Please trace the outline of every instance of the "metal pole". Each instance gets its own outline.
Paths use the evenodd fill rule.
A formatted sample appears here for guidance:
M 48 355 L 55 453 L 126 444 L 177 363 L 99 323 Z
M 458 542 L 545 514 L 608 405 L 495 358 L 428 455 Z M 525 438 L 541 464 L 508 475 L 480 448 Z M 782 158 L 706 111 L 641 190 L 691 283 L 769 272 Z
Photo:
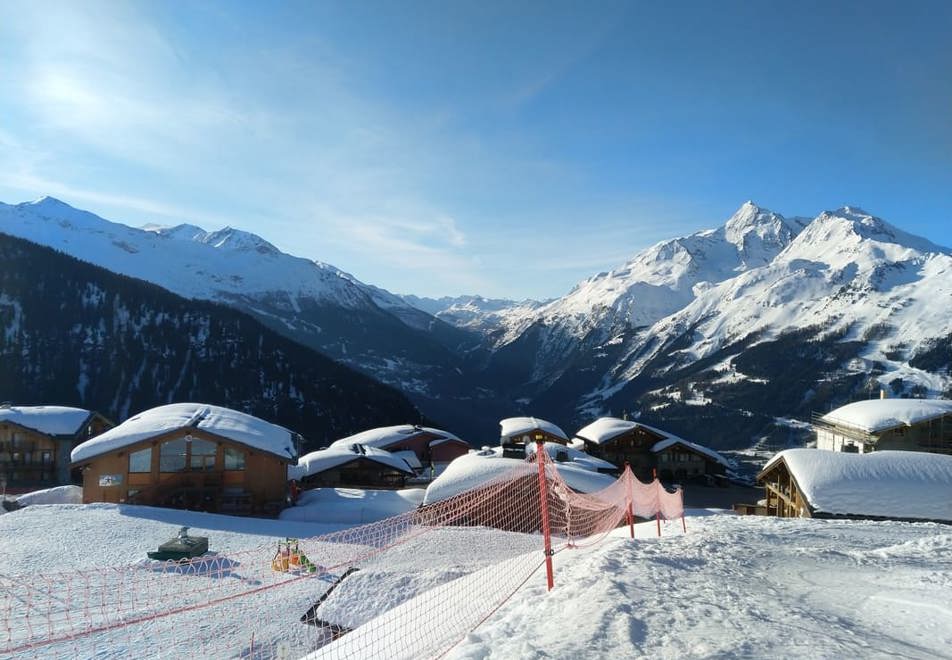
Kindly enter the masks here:
M 542 440 L 536 440 L 536 459 L 538 466 L 539 487 L 542 524 L 544 539 L 544 551 L 546 564 L 547 584 L 547 590 L 551 590 L 554 586 L 554 580 L 552 560 L 553 554 L 551 546 L 550 526 L 547 496 L 547 482 L 545 472 L 545 465 L 547 458 Z

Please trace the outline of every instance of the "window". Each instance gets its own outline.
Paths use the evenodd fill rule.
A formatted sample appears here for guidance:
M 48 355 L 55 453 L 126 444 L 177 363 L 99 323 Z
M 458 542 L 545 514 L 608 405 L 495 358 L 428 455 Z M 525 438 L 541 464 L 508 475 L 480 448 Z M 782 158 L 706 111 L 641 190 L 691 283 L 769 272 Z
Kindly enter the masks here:
M 192 470 L 202 470 L 204 471 L 213 470 L 215 466 L 217 446 L 215 442 L 199 439 L 193 439 L 190 444 L 190 460 L 189 465 Z
M 151 472 L 152 452 L 152 448 L 149 447 L 142 450 L 130 453 L 129 456 L 129 473 L 147 473 Z
M 52 451 L 42 451 L 42 462 L 44 465 L 48 465 L 52 463 Z
M 229 447 L 224 447 L 224 470 L 245 470 L 245 452 Z
M 162 443 L 160 453 L 160 472 L 175 472 L 184 471 L 186 467 L 187 444 L 184 438 L 179 438 Z

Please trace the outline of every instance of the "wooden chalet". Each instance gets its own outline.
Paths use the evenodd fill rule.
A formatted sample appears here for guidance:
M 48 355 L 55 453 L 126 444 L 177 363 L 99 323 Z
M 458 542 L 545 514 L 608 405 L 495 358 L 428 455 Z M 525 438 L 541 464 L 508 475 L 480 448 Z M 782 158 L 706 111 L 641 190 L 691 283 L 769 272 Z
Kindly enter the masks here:
M 389 489 L 403 488 L 406 484 L 406 480 L 414 477 L 416 473 L 412 466 L 404 459 L 385 450 L 358 444 L 354 444 L 346 447 L 336 446 L 310 453 L 300 458 L 297 466 L 292 467 L 289 471 L 289 476 L 295 479 L 302 490 L 325 487 L 347 487 Z
M 69 456 L 72 450 L 85 440 L 95 437 L 114 426 L 112 422 L 97 412 L 77 408 L 58 406 L 16 406 L 6 403 L 0 405 L 0 480 L 5 481 L 7 490 L 15 493 L 70 484 Z
M 871 399 L 848 404 L 821 416 L 815 414 L 813 425 L 816 434 L 817 448 L 841 452 L 860 453 L 885 450 L 900 450 L 947 454 L 952 455 L 952 401 L 940 399 Z
M 620 466 L 627 462 L 635 476 L 644 481 L 650 480 L 655 469 L 663 481 L 716 480 L 724 481 L 728 462 L 718 453 L 708 448 L 638 422 L 604 416 L 575 433 L 576 444 L 582 443 L 587 453 Z
M 295 458 L 300 436 L 284 428 L 240 412 L 217 406 L 190 403 L 167 405 L 140 413 L 111 430 L 77 447 L 72 454 L 73 466 L 81 470 L 85 502 L 114 502 L 237 514 L 272 515 L 280 511 L 286 500 L 288 466 Z
M 375 428 L 343 438 L 332 443 L 330 447 L 346 448 L 355 445 L 380 449 L 390 452 L 413 450 L 424 469 L 444 466 L 459 456 L 466 454 L 471 448 L 469 444 L 453 434 L 436 428 L 405 424 L 395 426 Z
M 756 477 L 765 489 L 764 513 L 771 516 L 809 518 L 892 519 L 890 520 L 952 522 L 952 457 L 922 452 L 894 451 L 887 450 L 864 454 L 803 448 L 786 450 L 774 456 Z

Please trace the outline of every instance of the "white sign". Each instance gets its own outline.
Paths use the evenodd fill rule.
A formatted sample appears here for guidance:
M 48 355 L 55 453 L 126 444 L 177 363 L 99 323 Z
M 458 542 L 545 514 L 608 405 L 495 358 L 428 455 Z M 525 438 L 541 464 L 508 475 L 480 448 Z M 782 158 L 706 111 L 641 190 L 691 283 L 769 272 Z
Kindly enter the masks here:
M 123 480 L 123 474 L 113 474 L 111 475 L 101 475 L 99 478 L 99 487 L 117 486 L 122 484 Z

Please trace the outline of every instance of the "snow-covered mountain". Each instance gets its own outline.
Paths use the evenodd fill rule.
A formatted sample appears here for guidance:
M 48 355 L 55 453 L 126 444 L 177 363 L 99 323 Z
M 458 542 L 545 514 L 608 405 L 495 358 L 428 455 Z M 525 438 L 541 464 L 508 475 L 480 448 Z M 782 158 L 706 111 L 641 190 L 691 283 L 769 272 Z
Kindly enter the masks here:
M 434 299 L 397 295 L 360 281 L 333 266 L 284 254 L 258 236 L 230 228 L 210 232 L 192 225 L 132 229 L 47 198 L 34 203 L 0 206 L 0 230 L 65 252 L 117 272 L 148 280 L 186 297 L 223 302 L 249 312 L 275 330 L 401 389 L 433 420 L 482 442 L 496 435 L 496 419 L 534 413 L 573 429 L 602 414 L 628 412 L 691 439 L 721 448 L 747 447 L 752 438 L 798 432 L 812 413 L 884 388 L 895 395 L 952 394 L 952 252 L 850 206 L 809 218 L 787 218 L 747 201 L 720 227 L 658 243 L 617 268 L 586 279 L 561 298 L 545 302 L 484 299 L 480 296 Z
M 505 329 L 486 335 L 494 353 L 487 368 L 498 375 L 497 382 L 517 383 L 513 395 L 530 399 L 530 408 L 560 420 L 558 411 L 572 410 L 578 423 L 607 412 L 637 411 L 660 424 L 673 422 L 686 433 L 703 433 L 713 410 L 742 419 L 743 434 L 771 433 L 774 420 L 790 416 L 808 420 L 812 410 L 884 387 L 895 395 L 939 395 L 952 389 L 947 367 L 952 319 L 952 251 L 905 232 L 861 210 L 849 207 L 823 213 L 813 219 L 787 218 L 747 202 L 721 227 L 654 245 L 615 270 L 586 279 L 566 295 L 522 317 L 508 317 Z
M 549 302 L 527 299 L 520 301 L 505 299 L 489 299 L 476 295 L 468 295 L 453 297 L 429 298 L 403 294 L 402 299 L 414 307 L 459 327 L 473 330 L 488 334 L 498 330 L 515 326 L 524 318 L 532 315 L 535 311 Z
M 250 313 L 279 332 L 406 391 L 426 395 L 431 391 L 433 372 L 450 373 L 460 366 L 454 348 L 470 340 L 465 332 L 424 313 L 385 290 L 362 283 L 353 276 L 329 264 L 285 254 L 259 236 L 229 227 L 210 232 L 188 223 L 172 227 L 148 225 L 140 229 L 113 222 L 46 196 L 38 201 L 13 205 L 0 204 L 0 231 L 45 245 L 118 273 L 150 281 L 184 297 L 227 303 Z

